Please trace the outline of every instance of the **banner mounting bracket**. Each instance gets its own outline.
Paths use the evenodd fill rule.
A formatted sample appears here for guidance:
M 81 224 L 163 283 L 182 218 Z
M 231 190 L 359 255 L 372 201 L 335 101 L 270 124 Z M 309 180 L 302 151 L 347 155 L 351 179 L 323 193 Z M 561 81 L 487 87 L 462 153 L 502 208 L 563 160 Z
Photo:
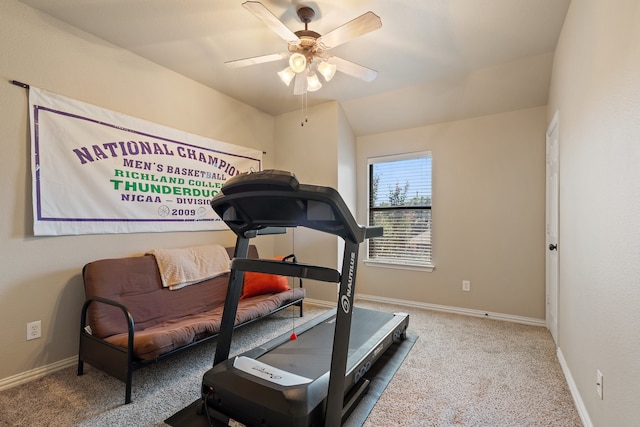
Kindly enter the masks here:
M 30 87 L 28 84 L 20 82 L 21 81 L 14 80 L 10 80 L 10 84 L 11 83 L 14 85 L 19 86 L 26 89 L 29 89 Z

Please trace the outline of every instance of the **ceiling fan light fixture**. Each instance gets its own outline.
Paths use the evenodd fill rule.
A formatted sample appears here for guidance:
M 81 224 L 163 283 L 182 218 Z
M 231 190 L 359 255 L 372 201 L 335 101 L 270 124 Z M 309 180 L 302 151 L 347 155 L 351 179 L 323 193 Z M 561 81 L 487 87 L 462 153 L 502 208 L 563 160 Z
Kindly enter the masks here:
M 318 90 L 322 87 L 322 85 L 316 73 L 314 72 L 310 72 L 307 77 L 307 90 L 310 92 L 314 92 Z
M 319 73 L 323 75 L 324 78 L 327 82 L 331 80 L 334 76 L 337 68 L 335 64 L 331 64 L 327 61 L 323 61 L 318 64 L 317 68 Z
M 289 66 L 294 73 L 299 73 L 305 70 L 307 65 L 307 61 L 305 56 L 299 53 L 293 53 L 289 59 Z
M 296 73 L 288 66 L 286 68 L 282 70 L 277 73 L 281 80 L 288 86 L 289 86 L 291 82 L 294 78 Z

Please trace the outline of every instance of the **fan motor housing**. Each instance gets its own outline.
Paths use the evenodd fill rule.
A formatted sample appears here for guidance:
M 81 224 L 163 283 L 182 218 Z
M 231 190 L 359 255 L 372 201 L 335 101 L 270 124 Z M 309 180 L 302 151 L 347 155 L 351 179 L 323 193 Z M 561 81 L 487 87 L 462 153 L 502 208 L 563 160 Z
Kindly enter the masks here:
M 315 16 L 315 11 L 310 7 L 304 6 L 297 9 L 297 14 L 301 22 L 305 24 L 305 29 L 297 31 L 294 33 L 301 41 L 299 45 L 289 45 L 289 51 L 293 53 L 295 52 L 300 53 L 306 56 L 308 60 L 312 60 L 315 55 L 321 55 L 322 51 L 317 44 L 317 39 L 321 37 L 321 35 L 314 31 L 308 30 L 308 24 L 312 21 Z
M 289 51 L 293 53 L 294 52 L 300 53 L 306 56 L 309 61 L 315 55 L 321 55 L 323 51 L 317 43 L 317 39 L 322 35 L 314 31 L 306 30 L 295 31 L 295 33 L 301 41 L 299 45 L 289 45 Z

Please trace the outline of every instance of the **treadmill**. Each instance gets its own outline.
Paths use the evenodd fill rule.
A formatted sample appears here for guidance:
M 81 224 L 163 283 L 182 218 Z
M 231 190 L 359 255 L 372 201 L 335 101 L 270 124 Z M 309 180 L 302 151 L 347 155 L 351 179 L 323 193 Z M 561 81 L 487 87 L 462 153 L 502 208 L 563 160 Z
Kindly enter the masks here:
M 213 367 L 203 375 L 201 394 L 201 410 L 205 412 L 211 424 L 215 418 L 220 425 L 241 426 L 337 426 L 342 424 L 366 392 L 370 381 L 364 375 L 393 343 L 405 339 L 410 316 L 405 313 L 388 313 L 354 307 L 355 283 L 359 245 L 366 239 L 382 236 L 383 227 L 367 227 L 358 225 L 338 192 L 330 187 L 300 184 L 294 174 L 284 171 L 267 170 L 239 175 L 229 180 L 211 202 L 213 209 L 236 235 L 237 239 Z M 297 339 L 287 333 L 231 359 L 229 355 L 238 303 L 241 293 L 245 270 L 303 278 L 339 284 L 338 307 L 297 328 Z M 250 239 L 259 235 L 285 231 L 289 228 L 300 226 L 336 235 L 345 240 L 342 271 L 315 265 L 247 258 Z

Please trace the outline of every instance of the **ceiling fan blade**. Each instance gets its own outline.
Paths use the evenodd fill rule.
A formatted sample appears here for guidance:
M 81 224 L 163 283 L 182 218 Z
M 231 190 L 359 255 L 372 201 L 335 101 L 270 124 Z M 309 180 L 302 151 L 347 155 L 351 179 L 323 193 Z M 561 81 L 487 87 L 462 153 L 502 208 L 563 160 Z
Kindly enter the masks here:
M 272 54 L 260 56 L 241 59 L 224 62 L 230 68 L 236 68 L 254 65 L 269 62 L 280 60 L 288 57 L 288 54 L 280 53 L 276 54 Z
M 369 82 L 373 81 L 377 76 L 378 72 L 376 71 L 357 64 L 335 56 L 329 56 L 328 62 L 336 65 L 338 71 L 360 79 Z
M 246 9 L 252 13 L 261 20 L 274 32 L 290 44 L 295 45 L 300 44 L 300 39 L 287 27 L 270 11 L 262 3 L 255 1 L 246 1 L 241 5 Z
M 294 84 L 294 95 L 301 95 L 307 92 L 307 82 L 306 73 L 297 73 L 295 77 Z
M 357 37 L 378 29 L 382 26 L 381 18 L 374 13 L 370 11 L 350 21 L 320 37 L 317 41 L 324 50 L 327 50 L 347 42 Z

